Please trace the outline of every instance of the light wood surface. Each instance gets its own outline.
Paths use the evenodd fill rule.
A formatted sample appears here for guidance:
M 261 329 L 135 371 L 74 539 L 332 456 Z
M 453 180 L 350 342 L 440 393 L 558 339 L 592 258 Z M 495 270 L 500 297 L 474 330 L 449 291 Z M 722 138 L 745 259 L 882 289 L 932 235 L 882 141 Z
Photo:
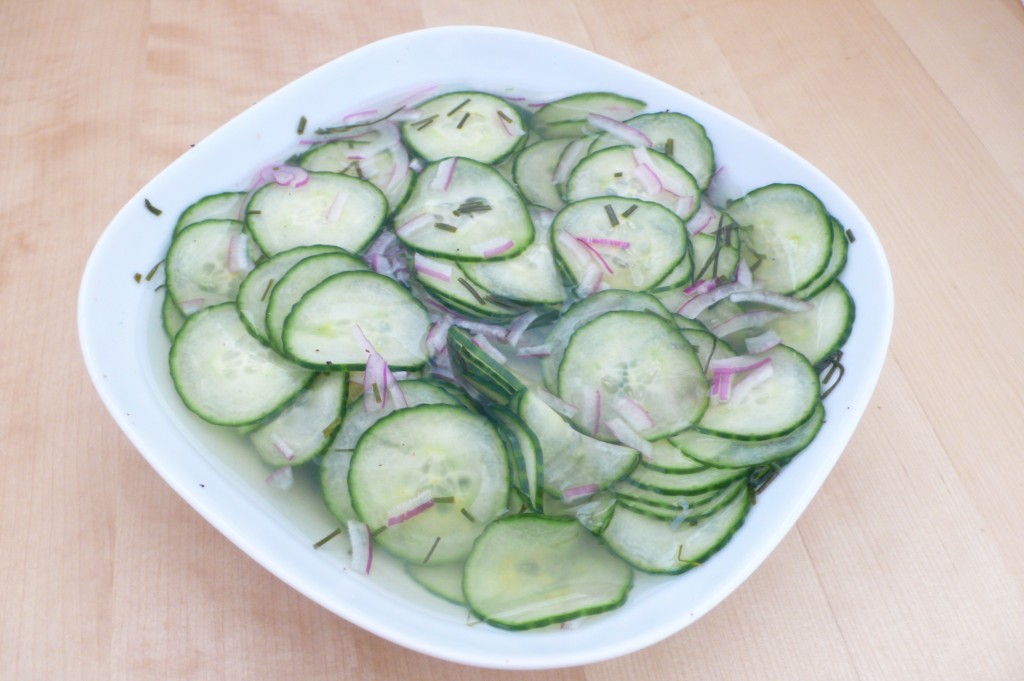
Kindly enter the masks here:
M 0 4 L 0 323 L 4 361 L 0 365 L 0 679 L 475 679 L 479 678 L 604 679 L 1024 679 L 1024 276 L 1024 8 L 1018 0 L 567 0 L 208 2 L 88 0 L 8 0 Z M 726 601 L 688 629 L 642 652 L 584 668 L 516 674 L 454 666 L 399 648 L 340 620 L 279 582 L 210 527 L 163 482 L 121 434 L 94 391 L 80 359 L 75 317 L 78 282 L 90 250 L 119 207 L 162 168 L 229 118 L 279 87 L 340 54 L 385 36 L 429 26 L 476 23 L 532 30 L 596 51 L 684 89 L 761 129 L 807 158 L 842 186 L 868 215 L 888 252 L 898 300 L 890 356 L 870 407 L 840 462 L 804 516 L 762 567 Z

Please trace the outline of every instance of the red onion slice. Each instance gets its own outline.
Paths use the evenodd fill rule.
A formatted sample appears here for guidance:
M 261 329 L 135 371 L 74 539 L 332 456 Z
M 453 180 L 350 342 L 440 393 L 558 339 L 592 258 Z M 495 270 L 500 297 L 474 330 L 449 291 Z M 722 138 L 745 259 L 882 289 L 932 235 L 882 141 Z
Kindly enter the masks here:
M 628 144 L 639 147 L 653 147 L 653 141 L 639 129 L 615 119 L 600 114 L 592 113 L 587 116 L 588 125 L 608 133 L 622 140 Z

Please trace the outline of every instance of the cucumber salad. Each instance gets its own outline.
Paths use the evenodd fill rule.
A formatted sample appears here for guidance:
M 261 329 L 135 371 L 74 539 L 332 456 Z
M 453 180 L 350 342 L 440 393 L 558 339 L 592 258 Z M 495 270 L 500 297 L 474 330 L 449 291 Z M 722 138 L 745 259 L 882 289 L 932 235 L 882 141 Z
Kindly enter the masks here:
M 204 421 L 235 430 L 266 465 L 268 484 L 287 489 L 298 466 L 314 469 L 355 571 L 373 576 L 373 555 L 384 551 L 403 563 L 410 578 L 435 596 L 467 607 L 472 619 L 510 630 L 566 625 L 624 604 L 637 571 L 670 575 L 700 568 L 740 527 L 761 489 L 815 438 L 825 418 L 824 396 L 842 373 L 841 353 L 854 319 L 854 301 L 839 279 L 852 237 L 813 193 L 798 184 L 774 183 L 738 196 L 722 196 L 712 140 L 698 121 L 682 112 L 648 112 L 646 103 L 617 93 L 585 92 L 546 102 L 479 91 L 434 89 L 377 108 L 350 113 L 331 126 L 308 131 L 302 119 L 294 156 L 256 171 L 252 184 L 238 191 L 212 190 L 181 213 L 166 255 L 163 324 L 170 339 L 169 371 L 182 402 Z

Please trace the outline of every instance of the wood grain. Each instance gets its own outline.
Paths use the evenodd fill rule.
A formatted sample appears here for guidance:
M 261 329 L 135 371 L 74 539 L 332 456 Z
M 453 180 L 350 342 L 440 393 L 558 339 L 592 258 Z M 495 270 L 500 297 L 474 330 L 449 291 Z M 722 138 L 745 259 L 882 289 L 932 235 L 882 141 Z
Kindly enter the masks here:
M 0 445 L 6 463 L 0 481 L 0 679 L 222 679 L 226 678 L 607 679 L 1024 679 L 1024 461 L 1024 361 L 1021 354 L 1024 244 L 1024 9 L 1017 0 L 693 0 L 689 2 L 582 0 L 372 2 L 9 0 L 0 11 L 0 294 L 4 360 L 0 365 Z M 229 543 L 170 490 L 121 434 L 97 397 L 80 359 L 76 326 L 76 291 L 89 251 L 120 206 L 164 166 L 240 111 L 325 61 L 384 36 L 430 26 L 476 23 L 534 31 L 594 50 L 691 92 L 775 137 L 825 171 L 859 203 L 883 240 L 894 275 L 898 306 L 892 346 L 878 390 L 849 447 L 815 501 L 768 561 L 729 599 L 685 631 L 634 655 L 582 668 L 511 674 L 452 665 L 394 646 L 337 618 L 285 586 Z

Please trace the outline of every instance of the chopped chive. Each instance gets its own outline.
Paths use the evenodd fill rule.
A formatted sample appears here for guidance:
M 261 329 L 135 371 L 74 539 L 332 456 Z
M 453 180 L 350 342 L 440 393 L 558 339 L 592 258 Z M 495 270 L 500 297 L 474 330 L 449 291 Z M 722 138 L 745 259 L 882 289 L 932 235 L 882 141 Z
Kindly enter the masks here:
M 466 288 L 474 297 L 481 305 L 485 305 L 486 301 L 479 293 L 464 277 L 459 277 L 458 282 Z
M 341 425 L 341 417 L 336 417 L 322 432 L 325 439 L 329 438 L 334 431 Z
M 462 129 L 463 126 L 468 119 L 471 113 L 467 112 L 462 116 L 462 117 L 458 124 L 456 125 L 457 129 Z
M 845 368 L 841 361 L 843 353 L 841 349 L 826 360 L 822 370 L 827 370 L 821 380 L 822 385 L 829 385 L 821 395 L 821 399 L 825 399 L 835 388 L 839 384 L 845 373 Z M 830 382 L 838 370 L 834 383 Z
M 477 197 L 473 197 L 465 201 L 453 211 L 454 216 L 459 216 L 463 214 L 472 214 L 478 212 L 485 212 L 493 209 L 485 199 Z
M 513 305 L 508 302 L 503 300 L 492 294 L 488 294 L 485 298 L 486 302 L 489 302 L 500 307 L 515 311 L 522 309 L 517 306 Z
M 162 288 L 166 288 L 166 283 L 161 283 L 161 284 L 157 286 L 154 290 L 154 291 L 158 291 L 162 289 Z
M 300 135 L 304 133 L 307 123 L 307 118 L 304 116 L 302 116 L 299 121 L 296 132 Z
M 849 243 L 853 243 L 855 242 L 855 238 L 853 233 L 851 229 L 847 228 L 845 232 Z
M 613 175 L 614 177 L 619 178 L 623 177 L 623 173 L 621 172 L 615 172 Z
M 263 211 L 259 210 L 247 210 L 245 215 L 261 215 Z
M 318 549 L 332 539 L 340 534 L 341 530 L 337 528 L 323 538 L 313 544 L 313 549 Z
M 271 278 L 268 282 L 264 292 L 263 293 L 260 300 L 263 303 L 267 298 L 276 282 L 277 279 Z
M 423 560 L 423 564 L 426 564 L 428 562 L 440 541 L 442 537 L 438 536 L 436 538 L 427 554 Z
M 427 127 L 432 124 L 437 117 L 437 114 L 435 114 L 415 123 L 414 127 L 421 131 Z
M 464 515 L 469 521 L 474 523 L 477 522 L 476 520 L 466 508 L 461 508 L 460 511 L 462 515 Z
M 637 204 L 633 204 L 623 212 L 622 215 L 623 218 L 627 218 L 631 216 L 635 212 L 638 207 Z
M 162 260 L 157 263 L 152 268 L 145 277 L 145 279 L 147 282 L 152 280 L 158 270 L 160 266 L 164 261 Z
M 504 112 L 499 109 L 496 114 L 504 121 L 508 123 L 514 122 L 512 121 L 514 120 L 507 116 Z
M 354 449 L 350 448 L 334 448 L 333 451 L 340 452 L 354 452 Z
M 379 404 L 382 403 L 382 399 L 379 387 L 377 383 L 373 383 L 372 385 L 374 396 L 375 402 Z
M 435 222 L 434 225 L 435 228 L 448 232 L 453 233 L 457 232 L 457 227 L 453 225 L 447 223 L 441 222 Z
M 163 211 L 152 204 L 148 198 L 144 200 L 144 204 L 148 211 L 157 216 L 161 215 Z
M 371 536 L 375 537 L 387 529 L 388 526 L 385 524 L 371 531 Z
M 453 115 L 460 110 L 460 109 L 471 101 L 471 98 L 466 98 L 460 103 L 448 112 L 447 115 L 449 117 Z
M 604 208 L 611 224 L 614 227 L 619 225 L 619 221 L 611 204 L 605 204 Z
M 434 497 L 433 499 L 434 503 L 454 503 L 456 497 L 452 496 L 447 496 L 445 497 Z
M 668 138 L 665 143 L 665 154 L 669 156 L 674 156 L 674 138 Z
M 133 276 L 134 279 L 136 283 L 141 283 L 142 279 L 142 274 L 137 272 Z
M 761 494 L 767 487 L 778 475 L 781 469 L 773 466 L 768 474 L 756 482 L 754 489 L 754 497 Z
M 370 126 L 388 119 L 404 109 L 406 107 L 402 106 L 375 120 L 348 125 L 337 126 L 317 129 L 315 133 L 319 135 L 328 134 L 339 132 L 344 132 L 356 128 Z

